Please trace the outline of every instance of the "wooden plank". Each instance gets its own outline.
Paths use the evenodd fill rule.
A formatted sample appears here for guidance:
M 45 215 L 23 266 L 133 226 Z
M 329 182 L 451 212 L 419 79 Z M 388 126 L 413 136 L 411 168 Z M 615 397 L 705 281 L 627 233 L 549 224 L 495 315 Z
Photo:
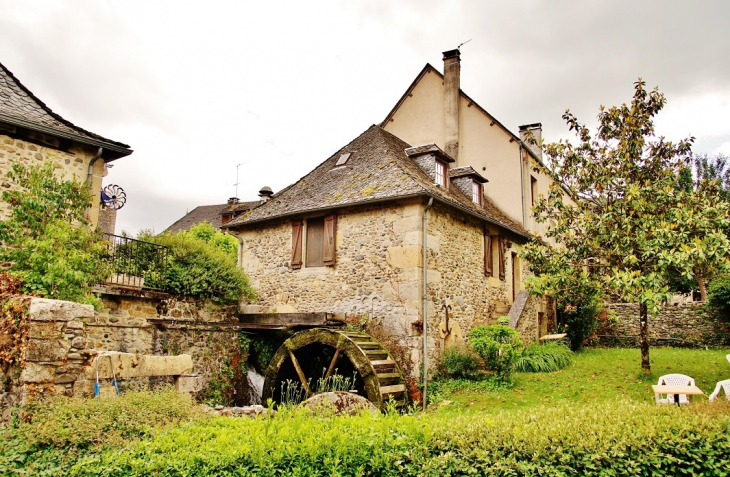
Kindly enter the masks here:
M 219 322 L 192 320 L 164 319 L 147 319 L 148 323 L 155 325 L 168 326 L 201 326 L 244 329 L 277 330 L 285 330 L 289 328 L 289 326 L 283 325 L 274 325 L 234 322 Z
M 318 326 L 325 325 L 334 315 L 326 312 L 318 312 L 316 313 L 240 313 L 238 316 L 240 323 L 259 324 L 264 324 L 284 326 L 300 325 L 313 326 Z
M 332 360 L 326 373 L 324 380 L 325 381 L 330 377 L 335 368 L 335 365 L 339 356 L 341 349 L 338 347 L 336 350 Z

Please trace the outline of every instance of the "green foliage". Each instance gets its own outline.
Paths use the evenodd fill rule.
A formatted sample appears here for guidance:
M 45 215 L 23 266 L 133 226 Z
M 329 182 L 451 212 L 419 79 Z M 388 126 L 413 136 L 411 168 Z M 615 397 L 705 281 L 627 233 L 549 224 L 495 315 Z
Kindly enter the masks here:
M 80 182 L 58 179 L 53 173 L 53 165 L 49 162 L 41 166 L 26 167 L 16 163 L 7 176 L 23 189 L 3 192 L 3 199 L 11 205 L 12 213 L 10 219 L 0 222 L 0 260 L 10 264 L 10 271 L 23 281 L 23 292 L 51 298 L 100 305 L 100 299 L 91 292 L 91 287 L 108 277 L 112 270 L 105 261 L 107 245 L 99 231 L 92 231 L 87 228 L 84 213 L 91 200 L 86 186 Z
M 562 320 L 561 327 L 561 331 L 566 333 L 570 342 L 571 349 L 575 351 L 580 350 L 594 334 L 598 326 L 598 316 L 603 308 L 603 295 L 597 290 L 587 287 L 583 288 L 575 289 L 573 293 L 560 299 L 557 304 L 558 313 Z
M 473 350 L 483 359 L 487 368 L 495 373 L 498 379 L 505 381 L 509 380 L 515 364 L 520 355 L 522 344 L 518 334 L 515 330 L 509 327 L 501 325 L 493 325 L 491 326 L 478 326 L 471 330 L 469 334 L 469 341 Z
M 448 378 L 454 378 L 473 379 L 477 377 L 481 374 L 481 368 L 482 364 L 480 358 L 467 346 L 462 344 L 449 347 L 443 351 L 438 368 L 439 375 Z
M 169 389 L 155 392 L 144 391 L 123 393 L 119 398 L 103 399 L 90 399 L 58 397 L 32 402 L 24 407 L 11 428 L 0 432 L 3 447 L 0 451 L 0 475 L 69 475 L 71 466 L 75 460 L 84 457 L 97 456 L 106 447 L 120 449 L 140 439 L 149 438 L 164 430 L 202 417 L 200 409 L 193 404 L 189 395 Z
M 710 282 L 708 293 L 708 304 L 719 313 L 724 320 L 730 321 L 730 275 L 725 275 L 717 278 Z
M 573 358 L 573 354 L 571 350 L 561 342 L 547 342 L 543 344 L 532 344 L 524 349 L 515 366 L 515 371 L 536 373 L 541 372 L 554 372 L 564 368 L 570 365 Z
M 717 183 L 709 182 L 700 189 L 679 187 L 677 178 L 688 163 L 692 138 L 673 143 L 655 136 L 653 118 L 665 105 L 666 99 L 658 90 L 646 91 L 644 81 L 638 80 L 632 103 L 606 109 L 601 107 L 598 130 L 595 136 L 568 111 L 562 116 L 578 138 L 578 145 L 563 141 L 545 146 L 548 168 L 537 167 L 552 178 L 549 195 L 538 200 L 532 209 L 537 221 L 547 225 L 546 237 L 559 245 L 553 248 L 547 241 L 533 241 L 526 246 L 523 254 L 537 275 L 527 280 L 533 292 L 558 298 L 571 295 L 576 287 L 611 292 L 624 301 L 641 304 L 641 322 L 646 322 L 646 314 L 655 314 L 670 296 L 667 279 L 670 270 L 687 278 L 701 276 L 710 269 L 727 268 L 730 254 L 730 241 L 724 232 L 730 224 L 730 203 L 720 200 Z M 646 326 L 640 330 L 642 345 L 642 367 L 648 371 L 650 367 Z
M 500 316 L 497 320 L 497 324 L 508 326 L 511 320 L 509 316 Z
M 529 413 L 503 413 L 479 420 L 467 415 L 401 416 L 393 412 L 385 415 L 365 413 L 352 417 L 312 418 L 310 412 L 291 410 L 280 412 L 274 419 L 212 419 L 173 430 L 122 452 L 109 451 L 101 458 L 84 459 L 74 469 L 75 475 L 123 476 L 138 475 L 177 476 L 181 475 L 220 476 L 260 475 L 335 476 L 548 475 L 552 476 L 573 475 L 591 476 L 614 475 L 723 475 L 727 470 L 730 448 L 726 433 L 730 422 L 726 406 L 698 406 L 690 411 L 668 406 L 640 405 L 619 401 L 593 406 L 572 406 L 568 404 L 554 408 L 538 408 Z
M 211 225 L 203 223 L 188 232 L 183 231 L 177 234 L 162 234 L 154 237 L 144 234 L 138 238 L 169 247 L 169 262 L 164 275 L 159 283 L 153 283 L 169 293 L 203 299 L 209 299 L 222 304 L 236 304 L 244 299 L 251 300 L 255 298 L 255 293 L 249 284 L 247 276 L 237 265 L 236 257 L 237 243 L 236 239 L 214 229 Z
M 345 392 L 353 389 L 357 378 L 357 373 L 353 372 L 352 378 L 337 374 L 338 369 L 335 369 L 332 375 L 326 378 L 325 377 L 327 369 L 323 369 L 321 377 L 312 383 L 311 377 L 307 383 L 313 394 L 318 394 L 326 392 Z M 281 383 L 281 403 L 286 406 L 296 406 L 307 398 L 306 390 L 300 381 L 287 379 Z

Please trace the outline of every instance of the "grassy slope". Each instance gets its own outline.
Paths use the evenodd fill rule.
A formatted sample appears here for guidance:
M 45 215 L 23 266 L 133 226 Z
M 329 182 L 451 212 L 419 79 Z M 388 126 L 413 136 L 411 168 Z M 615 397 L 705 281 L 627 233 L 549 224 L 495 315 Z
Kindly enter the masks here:
M 575 355 L 574 363 L 566 369 L 553 373 L 519 373 L 515 375 L 514 388 L 509 390 L 491 391 L 462 390 L 445 397 L 454 403 L 450 406 L 443 406 L 457 409 L 490 412 L 533 407 L 541 404 L 551 405 L 567 402 L 598 402 L 623 398 L 638 401 L 651 402 L 654 397 L 650 384 L 656 384 L 659 376 L 672 373 L 686 374 L 695 378 L 697 386 L 704 391 L 706 395 L 693 398 L 698 402 L 705 401 L 714 388 L 717 381 L 730 378 L 730 364 L 725 357 L 729 350 L 696 350 L 672 348 L 651 348 L 652 375 L 644 376 L 640 369 L 640 351 L 636 349 L 587 349 Z

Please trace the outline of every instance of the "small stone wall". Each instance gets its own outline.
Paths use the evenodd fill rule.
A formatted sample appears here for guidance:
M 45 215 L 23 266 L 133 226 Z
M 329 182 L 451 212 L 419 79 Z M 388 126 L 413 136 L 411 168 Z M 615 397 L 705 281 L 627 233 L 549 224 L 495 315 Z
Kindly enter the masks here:
M 93 396 L 95 356 L 106 350 L 149 355 L 167 355 L 190 354 L 193 359 L 193 370 L 198 382 L 191 388 L 204 391 L 208 382 L 228 366 L 239 349 L 239 330 L 216 323 L 237 320 L 237 306 L 222 307 L 209 303 L 172 299 L 156 299 L 102 295 L 105 311 L 95 312 L 92 306 L 62 301 L 36 298 L 31 299 L 27 319 L 29 340 L 25 366 L 11 366 L 6 373 L 0 372 L 0 409 L 21 402 L 35 394 L 61 394 L 69 396 Z M 120 380 L 120 388 L 145 388 L 161 382 L 172 382 L 172 378 L 148 378 L 138 377 Z M 170 324 L 158 325 L 150 323 L 150 319 L 170 319 Z M 109 386 L 109 379 L 103 383 Z
M 704 304 L 698 302 L 664 306 L 658 315 L 648 317 L 649 337 L 651 345 L 698 347 L 713 346 L 721 346 L 730 344 L 730 328 L 719 319 L 710 315 L 704 308 Z M 597 331 L 599 345 L 607 346 L 639 346 L 639 304 L 613 303 L 604 305 L 609 312 L 607 317 L 600 325 Z

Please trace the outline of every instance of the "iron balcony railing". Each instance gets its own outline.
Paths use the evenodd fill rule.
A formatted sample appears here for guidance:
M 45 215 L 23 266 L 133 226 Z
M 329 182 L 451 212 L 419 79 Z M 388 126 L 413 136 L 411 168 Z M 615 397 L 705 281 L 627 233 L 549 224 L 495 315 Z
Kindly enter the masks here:
M 110 243 L 108 259 L 112 268 L 112 275 L 103 284 L 139 289 L 158 290 L 164 289 L 166 271 L 168 260 L 168 247 L 153 243 L 116 235 L 104 233 L 104 238 Z

